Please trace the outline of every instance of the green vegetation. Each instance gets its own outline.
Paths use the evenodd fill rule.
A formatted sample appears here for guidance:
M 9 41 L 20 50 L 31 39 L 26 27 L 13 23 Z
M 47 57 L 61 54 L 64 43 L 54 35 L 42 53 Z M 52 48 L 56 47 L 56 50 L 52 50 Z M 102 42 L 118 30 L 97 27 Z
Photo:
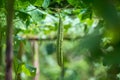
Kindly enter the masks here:
M 120 80 L 120 13 L 120 0 L 0 0 L 0 80 Z

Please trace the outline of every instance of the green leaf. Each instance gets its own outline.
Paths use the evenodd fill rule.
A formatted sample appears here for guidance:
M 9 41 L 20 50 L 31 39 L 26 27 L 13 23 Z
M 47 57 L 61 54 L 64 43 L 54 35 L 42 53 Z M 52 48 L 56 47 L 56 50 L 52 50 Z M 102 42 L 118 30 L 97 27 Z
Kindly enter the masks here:
M 13 61 L 14 63 L 13 62 L 14 65 L 14 69 L 16 74 L 17 76 L 17 74 L 22 72 L 21 67 L 24 63 L 23 63 L 15 57 Z
M 85 36 L 82 40 L 81 38 L 80 46 L 82 46 L 79 48 L 83 49 L 86 48 L 93 49 L 93 50 L 98 47 L 100 46 L 101 36 L 99 35 L 95 35 L 98 33 L 94 34 L 96 33 L 89 35 Z
M 42 11 L 31 5 L 31 7 L 30 5 L 27 9 L 28 12 L 25 12 L 30 15 L 32 22 L 37 23 L 38 21 L 38 23 L 42 20 L 40 19 L 44 19 L 46 15 L 44 12 L 45 11 Z M 28 22 L 29 24 L 29 21 Z
M 29 6 L 30 4 L 28 1 L 24 0 L 25 1 L 20 0 L 16 0 L 15 3 L 15 9 L 18 10 L 23 9 Z
M 59 3 L 63 0 L 55 0 Z
M 82 0 L 84 3 L 88 5 L 94 1 L 95 0 Z
M 14 58 L 14 68 L 16 75 L 23 72 L 24 73 L 28 76 L 35 76 L 36 74 L 36 68 L 33 67 L 29 65 L 24 63 L 16 58 Z
M 81 0 L 67 0 L 69 4 L 76 7 L 81 6 L 83 5 Z
M 44 16 L 40 11 L 36 10 L 35 10 L 31 12 L 30 11 L 31 16 L 33 20 L 33 21 L 38 22 L 40 22 L 41 19 L 45 17 Z
M 89 18 L 91 19 L 92 17 L 92 10 L 89 8 L 81 10 L 81 14 L 82 14 L 81 20 L 83 20 Z
M 37 1 L 35 0 L 20 0 L 23 2 L 28 2 L 32 4 L 33 4 Z
M 0 73 L 0 77 L 5 77 L 5 74 L 1 72 Z
M 109 2 L 110 1 L 104 0 L 94 0 L 93 6 L 95 7 L 96 13 L 98 15 L 102 17 L 110 26 L 108 27 L 119 27 L 117 26 L 115 25 L 119 25 L 119 19 L 117 10 L 115 5 L 114 4 Z
M 120 53 L 119 55 L 120 51 L 120 47 L 116 48 L 118 49 L 114 48 L 116 50 L 109 52 L 107 52 L 109 53 L 105 55 L 103 61 L 104 64 L 107 65 L 116 64 L 120 64 Z
M 43 4 L 42 5 L 43 8 L 47 8 L 50 4 L 50 0 L 44 0 Z
M 33 4 L 36 6 L 41 7 L 44 0 L 35 0 L 37 1 Z
M 3 8 L 4 2 L 4 0 L 0 0 L 0 8 Z
M 30 3 L 33 4 L 37 1 L 35 0 L 29 0 Z
M 15 16 L 18 16 L 21 20 L 25 21 L 31 17 L 29 14 L 23 11 L 19 10 L 17 15 Z
M 36 74 L 36 68 L 33 67 L 28 65 L 22 65 L 22 72 L 23 72 L 28 76 L 35 76 Z

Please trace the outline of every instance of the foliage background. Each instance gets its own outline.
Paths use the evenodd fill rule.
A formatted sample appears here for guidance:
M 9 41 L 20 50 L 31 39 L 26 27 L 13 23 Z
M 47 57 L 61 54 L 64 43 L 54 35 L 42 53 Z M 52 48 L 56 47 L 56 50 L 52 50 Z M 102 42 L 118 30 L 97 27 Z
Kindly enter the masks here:
M 15 3 L 14 7 L 15 11 L 13 23 L 14 29 L 13 37 L 14 39 L 13 45 L 14 47 L 13 52 L 14 50 L 13 69 L 13 78 L 15 79 L 17 75 L 17 74 L 21 73 L 21 78 L 24 80 L 29 80 L 34 78 L 35 77 L 36 69 L 33 64 L 34 56 L 34 51 L 32 45 L 32 40 L 37 40 L 39 54 L 38 59 L 39 57 L 39 70 L 40 68 L 39 80 L 58 80 L 60 76 L 61 72 L 61 70 L 57 63 L 56 54 L 56 41 L 59 18 L 59 10 L 61 10 L 62 20 L 63 20 L 64 32 L 64 39 L 62 48 L 64 55 L 65 72 L 64 76 L 64 80 L 119 80 L 120 74 L 120 68 L 119 64 L 120 54 L 120 26 L 119 21 L 120 1 L 118 0 L 82 0 L 26 0 L 16 0 Z M 4 80 L 5 76 L 4 73 L 5 67 L 5 54 L 6 43 L 5 45 L 6 37 L 6 17 L 5 2 L 6 1 L 2 0 L 0 2 L 0 58 L 0 80 Z M 22 44 L 22 50 L 20 49 L 20 45 L 22 42 L 23 46 Z M 21 53 L 21 60 L 19 57 L 19 53 Z M 17 67 L 18 65 L 19 69 Z

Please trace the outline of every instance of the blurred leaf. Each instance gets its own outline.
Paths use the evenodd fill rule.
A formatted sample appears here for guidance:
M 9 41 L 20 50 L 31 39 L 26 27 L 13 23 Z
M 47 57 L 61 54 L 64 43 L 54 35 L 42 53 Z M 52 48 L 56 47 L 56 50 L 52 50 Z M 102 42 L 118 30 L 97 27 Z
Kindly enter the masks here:
M 82 47 L 79 47 L 83 49 L 84 48 L 94 49 L 100 46 L 101 36 L 100 35 L 96 35 L 92 34 L 92 35 L 87 36 L 83 38 L 80 42 L 80 46 Z
M 109 25 L 109 27 L 119 27 L 115 25 L 118 25 L 119 21 L 118 17 L 117 10 L 114 4 L 107 0 L 94 0 L 93 6 L 94 6 L 97 13 L 96 12 L 97 15 L 102 17 Z
M 35 0 L 19 0 L 23 2 L 28 2 L 32 4 L 33 4 L 37 1 Z
M 38 0 L 29 0 L 30 3 L 33 4 Z
M 107 44 L 111 44 L 115 45 L 119 43 L 120 41 L 120 33 L 119 29 L 111 28 L 112 29 L 107 29 L 104 35 L 105 38 L 109 39 L 109 43 Z
M 116 47 L 115 46 L 114 51 L 109 52 L 106 54 L 105 55 L 103 61 L 104 64 L 107 65 L 116 64 L 120 64 L 120 45 Z
M 88 5 L 89 4 L 93 2 L 95 0 L 82 0 L 84 3 Z
M 101 48 L 101 44 L 100 46 L 102 40 L 102 36 L 97 32 L 99 31 L 95 32 L 97 31 L 94 32 L 91 34 L 84 37 L 82 37 L 84 38 L 80 40 L 79 49 L 79 51 L 88 50 L 89 51 L 88 55 L 85 55 L 91 59 L 95 60 L 99 60 L 99 59 L 103 54 L 103 53 L 100 48 Z
M 81 20 L 83 20 L 89 18 L 91 19 L 92 17 L 92 10 L 89 8 L 85 9 L 84 8 L 81 12 L 82 15 Z
M 43 4 L 42 5 L 43 8 L 47 8 L 50 4 L 50 0 L 44 0 Z
M 33 67 L 26 64 L 27 65 L 22 65 L 22 72 L 23 72 L 28 76 L 35 76 L 36 74 L 36 68 Z
M 59 3 L 63 0 L 55 0 Z
M 41 7 L 43 3 L 44 0 L 35 0 L 37 1 L 33 4 L 36 6 Z
M 24 11 L 19 10 L 17 15 L 15 16 L 18 16 L 21 20 L 25 21 L 31 17 L 31 15 Z
M 36 22 L 40 22 L 40 20 L 45 18 L 45 15 L 43 14 L 38 10 L 34 10 L 34 11 L 29 12 L 31 16 L 33 21 Z
M 49 55 L 50 55 L 54 52 L 56 51 L 56 47 L 54 43 L 50 43 L 46 45 L 46 50 Z
M 5 1 L 4 0 L 0 0 L 0 8 L 3 8 L 4 6 Z
M 18 10 L 23 9 L 29 6 L 31 4 L 26 0 L 16 0 L 15 3 L 15 9 Z
M 76 7 L 81 6 L 81 2 L 82 4 L 81 0 L 67 0 L 70 5 L 71 3 L 71 5 Z
M 0 77 L 5 77 L 5 74 L 1 72 L 0 73 Z
M 22 62 L 16 58 L 14 58 L 14 68 L 16 75 L 23 72 L 28 76 L 35 76 L 36 74 L 36 68 L 33 67 L 28 65 L 29 64 L 26 64 Z
M 13 62 L 14 65 L 14 69 L 16 74 L 17 76 L 17 74 L 22 72 L 21 65 L 22 67 L 23 63 L 15 57 L 14 60 L 14 64 Z

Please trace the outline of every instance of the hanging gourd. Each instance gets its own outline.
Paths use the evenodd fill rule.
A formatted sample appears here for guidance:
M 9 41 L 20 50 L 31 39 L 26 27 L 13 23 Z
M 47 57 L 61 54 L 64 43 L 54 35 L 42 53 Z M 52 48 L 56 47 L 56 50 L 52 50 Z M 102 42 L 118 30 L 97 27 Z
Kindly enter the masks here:
M 58 28 L 57 41 L 57 58 L 58 64 L 61 68 L 63 65 L 63 56 L 62 49 L 63 35 L 63 26 L 61 13 L 59 11 L 59 21 Z

